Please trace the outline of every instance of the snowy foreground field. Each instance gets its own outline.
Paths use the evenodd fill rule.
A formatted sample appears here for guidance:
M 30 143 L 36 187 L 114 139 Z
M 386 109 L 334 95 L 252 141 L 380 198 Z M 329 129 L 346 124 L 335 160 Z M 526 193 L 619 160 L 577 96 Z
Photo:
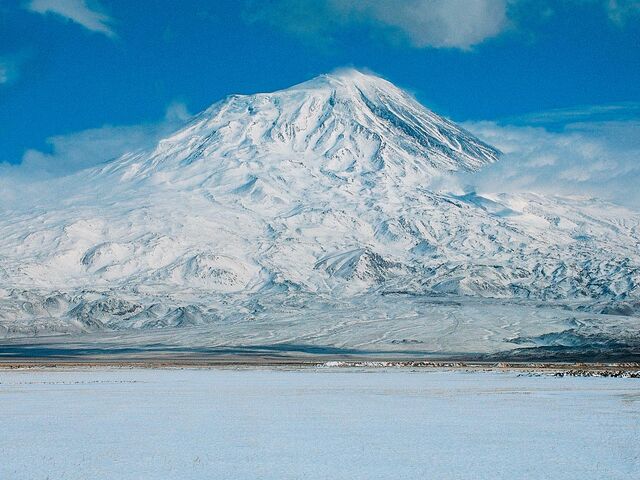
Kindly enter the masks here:
M 62 370 L 0 370 L 0 479 L 112 479 L 289 478 L 374 479 L 378 478 L 499 479 L 637 479 L 640 471 L 640 380 L 619 378 L 560 378 L 548 376 L 519 376 L 514 373 L 384 369 L 313 368 L 292 370 L 256 369 L 208 369 L 180 370 L 91 368 Z

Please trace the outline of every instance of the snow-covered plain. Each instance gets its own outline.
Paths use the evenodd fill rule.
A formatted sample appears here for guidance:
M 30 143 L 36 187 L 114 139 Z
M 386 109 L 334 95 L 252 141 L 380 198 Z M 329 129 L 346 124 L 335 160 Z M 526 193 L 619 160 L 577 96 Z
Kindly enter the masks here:
M 54 371 L 0 371 L 0 478 L 16 480 L 132 479 L 210 479 L 214 478 L 273 479 L 516 479 L 637 479 L 640 468 L 640 384 L 637 379 L 518 376 L 513 373 L 468 373 L 460 371 L 427 371 L 318 368 L 298 370 L 178 370 L 86 369 Z

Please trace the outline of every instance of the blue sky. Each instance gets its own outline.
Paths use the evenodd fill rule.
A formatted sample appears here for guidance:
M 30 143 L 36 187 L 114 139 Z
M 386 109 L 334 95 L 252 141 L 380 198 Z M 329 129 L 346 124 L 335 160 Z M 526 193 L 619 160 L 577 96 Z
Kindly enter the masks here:
M 2 0 L 0 6 L 0 176 L 66 173 L 156 140 L 196 112 L 229 93 L 249 93 L 279 89 L 342 66 L 366 67 L 414 93 L 425 105 L 488 137 L 507 151 L 509 161 L 499 168 L 528 169 L 528 181 L 513 180 L 521 188 L 546 185 L 563 174 L 567 181 L 554 187 L 559 192 L 605 195 L 609 189 L 639 178 L 640 134 L 640 0 L 240 0 L 228 1 L 180 0 Z M 517 149 L 520 142 L 540 142 L 539 151 Z M 566 149 L 566 142 L 592 142 L 591 148 Z M 572 169 L 591 171 L 591 176 L 567 174 Z M 504 146 L 508 137 L 515 145 Z M 495 170 L 499 177 L 508 172 Z

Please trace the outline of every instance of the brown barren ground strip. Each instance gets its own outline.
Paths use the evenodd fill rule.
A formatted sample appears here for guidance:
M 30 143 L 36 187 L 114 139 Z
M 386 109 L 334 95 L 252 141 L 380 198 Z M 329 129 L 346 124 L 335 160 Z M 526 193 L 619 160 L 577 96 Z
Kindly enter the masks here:
M 633 362 L 621 363 L 527 362 L 476 362 L 454 361 L 434 361 L 383 359 L 372 359 L 300 358 L 275 358 L 251 356 L 231 356 L 223 358 L 219 357 L 214 358 L 200 357 L 123 359 L 105 358 L 40 358 L 0 359 L 0 370 L 19 369 L 113 368 L 148 368 L 152 369 L 181 368 L 287 368 L 293 369 L 330 367 L 339 368 L 397 368 L 475 371 L 508 371 L 526 374 L 545 374 L 559 376 L 592 376 L 640 378 L 640 363 Z

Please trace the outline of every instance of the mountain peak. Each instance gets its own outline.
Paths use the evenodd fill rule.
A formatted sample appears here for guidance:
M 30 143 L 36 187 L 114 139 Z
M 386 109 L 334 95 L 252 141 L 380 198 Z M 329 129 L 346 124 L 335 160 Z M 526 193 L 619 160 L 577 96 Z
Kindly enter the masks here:
M 326 74 L 320 75 L 322 76 L 331 78 L 345 83 L 358 84 L 378 84 L 382 82 L 393 85 L 374 73 L 367 73 L 354 68 L 340 68 Z
M 499 152 L 448 120 L 427 109 L 411 96 L 382 78 L 353 69 L 341 69 L 280 91 L 250 95 L 232 95 L 214 105 L 198 116 L 186 127 L 160 143 L 149 159 L 135 169 L 148 175 L 167 168 L 184 172 L 184 165 L 202 165 L 203 174 L 212 169 L 229 169 L 241 159 L 254 163 L 259 159 L 272 168 L 290 168 L 294 159 L 332 182 L 355 182 L 371 186 L 374 177 L 384 177 L 395 183 L 424 184 L 432 177 L 448 171 L 473 171 L 497 160 Z M 137 162 L 136 157 L 127 156 L 123 163 Z M 257 171 L 250 174 L 259 179 L 263 172 Z M 290 173 L 283 170 L 282 178 Z
M 354 68 L 341 68 L 328 73 L 322 74 L 309 80 L 289 88 L 290 89 L 303 89 L 328 88 L 332 89 L 347 88 L 353 89 L 368 90 L 372 88 L 381 89 L 388 89 L 397 92 L 401 92 L 398 88 L 390 82 L 377 75 L 370 73 L 366 73 Z

